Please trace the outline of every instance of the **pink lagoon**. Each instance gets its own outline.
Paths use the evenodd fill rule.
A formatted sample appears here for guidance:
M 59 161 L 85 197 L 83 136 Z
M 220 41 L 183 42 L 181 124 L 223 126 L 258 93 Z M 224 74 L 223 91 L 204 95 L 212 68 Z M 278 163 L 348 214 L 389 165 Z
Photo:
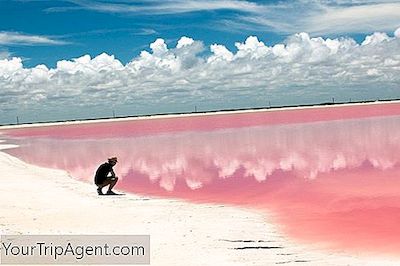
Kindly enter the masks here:
M 249 112 L 136 119 L 108 120 L 90 123 L 79 123 L 39 126 L 1 128 L 2 139 L 19 146 L 4 151 L 28 163 L 44 167 L 65 170 L 74 178 L 91 183 L 96 167 L 111 155 L 118 156 L 120 162 L 115 169 L 121 179 L 116 188 L 128 193 L 169 198 L 177 198 L 196 203 L 213 203 L 237 206 L 273 213 L 274 221 L 286 235 L 299 242 L 318 244 L 327 249 L 395 256 L 400 253 L 400 156 L 400 102 L 379 103 L 296 109 L 264 110 Z

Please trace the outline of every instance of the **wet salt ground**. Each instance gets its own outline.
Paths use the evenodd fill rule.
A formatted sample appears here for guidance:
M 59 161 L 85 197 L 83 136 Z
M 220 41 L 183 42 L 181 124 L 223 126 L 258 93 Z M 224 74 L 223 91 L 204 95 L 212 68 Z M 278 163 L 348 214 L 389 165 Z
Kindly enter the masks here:
M 300 241 L 318 243 L 329 248 L 371 253 L 394 255 L 400 252 L 400 242 L 397 238 L 400 232 L 398 225 L 400 221 L 400 166 L 399 162 L 400 140 L 400 116 L 381 117 L 332 121 L 211 130 L 168 133 L 144 136 L 83 139 L 27 138 L 13 139 L 21 147 L 7 152 L 32 164 L 68 170 L 72 176 L 91 182 L 95 168 L 112 154 L 121 158 L 116 170 L 123 179 L 117 186 L 127 191 L 143 194 L 181 198 L 196 202 L 209 202 L 238 205 L 253 208 L 270 210 L 274 212 L 276 222 L 286 234 Z

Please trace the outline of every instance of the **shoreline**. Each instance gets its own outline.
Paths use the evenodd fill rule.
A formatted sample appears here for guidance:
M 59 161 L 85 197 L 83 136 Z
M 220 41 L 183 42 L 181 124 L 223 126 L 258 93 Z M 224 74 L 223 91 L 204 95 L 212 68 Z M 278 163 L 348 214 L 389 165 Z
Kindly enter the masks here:
M 393 104 L 400 103 L 399 98 L 394 100 L 382 100 L 362 102 L 346 103 L 326 103 L 313 105 L 309 105 L 273 107 L 265 108 L 266 107 L 231 110 L 222 110 L 198 112 L 163 114 L 156 114 L 120 117 L 98 118 L 93 118 L 78 120 L 55 121 L 47 122 L 37 122 L 17 124 L 0 125 L 0 130 L 14 129 L 31 128 L 54 126 L 74 125 L 79 124 L 103 123 L 112 122 L 138 121 L 143 120 L 166 119 L 172 118 L 195 117 L 221 115 L 238 114 L 251 113 L 272 112 L 294 110 L 319 109 L 358 106 Z

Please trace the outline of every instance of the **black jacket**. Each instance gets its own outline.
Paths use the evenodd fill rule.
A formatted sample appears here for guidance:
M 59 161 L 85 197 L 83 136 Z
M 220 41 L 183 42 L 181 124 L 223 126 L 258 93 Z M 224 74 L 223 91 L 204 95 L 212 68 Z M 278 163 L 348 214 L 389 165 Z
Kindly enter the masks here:
M 102 184 L 107 178 L 110 172 L 112 177 L 115 177 L 115 174 L 112 167 L 113 167 L 112 165 L 108 163 L 103 163 L 105 164 L 100 165 L 96 172 L 95 177 L 95 184 Z

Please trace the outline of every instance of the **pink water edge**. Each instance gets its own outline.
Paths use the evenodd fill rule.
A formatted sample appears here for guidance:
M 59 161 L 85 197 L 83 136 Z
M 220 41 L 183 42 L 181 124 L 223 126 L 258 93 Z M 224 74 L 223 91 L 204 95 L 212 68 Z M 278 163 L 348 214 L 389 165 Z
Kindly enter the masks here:
M 122 179 L 118 184 L 118 188 L 129 192 L 166 197 L 182 198 L 194 202 L 207 202 L 237 205 L 272 212 L 274 220 L 287 235 L 295 239 L 335 249 L 396 256 L 400 253 L 400 173 L 400 103 L 346 106 L 235 114 L 125 121 L 1 130 L 10 143 L 18 143 L 20 147 L 6 151 L 32 164 L 66 170 L 73 176 L 91 182 L 97 166 L 110 156 L 117 155 L 120 162 L 116 167 L 116 171 Z

